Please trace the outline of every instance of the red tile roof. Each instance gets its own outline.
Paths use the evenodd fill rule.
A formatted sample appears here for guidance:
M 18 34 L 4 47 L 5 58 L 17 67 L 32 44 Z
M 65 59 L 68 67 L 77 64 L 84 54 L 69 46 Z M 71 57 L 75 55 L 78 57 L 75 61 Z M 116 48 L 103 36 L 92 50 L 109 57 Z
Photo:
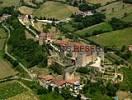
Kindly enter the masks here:
M 39 79 L 42 79 L 46 81 L 53 80 L 55 78 L 51 75 L 45 75 L 47 76 L 43 75 L 38 76 Z
M 52 82 L 58 86 L 61 86 L 67 83 L 66 82 L 65 80 L 55 80 Z
M 51 75 L 39 75 L 38 78 L 42 80 L 48 81 L 52 81 L 50 82 L 58 86 L 62 86 L 67 83 L 70 84 L 74 85 L 76 81 L 77 82 L 78 81 L 79 83 L 79 80 L 65 80 L 61 79 L 63 80 L 56 79 Z

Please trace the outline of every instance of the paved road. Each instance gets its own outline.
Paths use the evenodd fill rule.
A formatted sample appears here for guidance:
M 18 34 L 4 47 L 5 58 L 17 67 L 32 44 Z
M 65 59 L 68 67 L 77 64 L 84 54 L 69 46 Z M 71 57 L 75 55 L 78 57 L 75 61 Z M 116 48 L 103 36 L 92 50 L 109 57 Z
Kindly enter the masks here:
M 19 22 L 26 27 L 26 29 L 33 33 L 36 38 L 39 38 L 38 34 L 28 26 L 26 26 L 25 22 L 24 24 L 21 18 L 18 18 Z
M 56 24 L 58 24 L 62 22 L 67 22 L 71 21 L 71 18 L 65 18 L 67 19 L 63 19 L 58 21 L 46 20 L 41 20 L 37 19 L 38 22 L 40 22 L 52 24 L 54 22 Z

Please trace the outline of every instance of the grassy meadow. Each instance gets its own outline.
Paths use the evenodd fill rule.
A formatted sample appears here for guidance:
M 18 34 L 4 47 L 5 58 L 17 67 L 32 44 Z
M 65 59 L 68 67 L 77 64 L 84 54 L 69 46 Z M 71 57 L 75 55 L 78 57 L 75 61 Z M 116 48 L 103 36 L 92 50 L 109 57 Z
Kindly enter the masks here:
M 12 67 L 12 66 L 8 61 L 4 60 L 4 47 L 7 36 L 7 33 L 3 30 L 5 29 L 0 28 L 0 79 L 13 75 L 16 75 L 17 73 Z
M 29 91 L 25 91 L 25 92 L 19 94 L 15 96 L 9 98 L 6 100 L 39 100 L 34 94 Z
M 132 28 L 128 28 L 120 30 L 104 33 L 99 35 L 98 35 L 87 38 L 103 46 L 111 47 L 115 46 L 114 47 L 120 48 L 124 45 L 128 46 L 128 45 L 132 44 Z
M 5 42 L 7 35 L 7 33 L 3 30 L 5 29 L 0 28 L 0 49 L 1 51 L 4 47 Z
M 87 2 L 95 4 L 99 4 L 104 5 L 108 3 L 109 2 L 116 1 L 114 0 L 86 0 Z
M 86 34 L 93 35 L 91 34 L 95 31 L 100 31 L 100 30 L 104 32 L 108 31 L 112 31 L 112 29 L 111 25 L 106 22 L 102 22 L 104 23 L 97 24 L 83 29 L 75 32 L 75 34 L 77 34 L 81 36 L 86 36 Z
M 32 14 L 34 9 L 26 6 L 22 6 L 18 8 L 18 11 L 22 14 L 28 14 L 28 15 Z
M 63 4 L 59 2 L 48 1 L 46 2 L 40 6 L 40 8 L 35 10 L 33 14 L 35 16 L 41 17 L 41 16 L 45 17 L 44 16 L 46 17 L 59 19 L 63 19 L 71 16 L 71 14 L 72 14 L 79 11 L 78 8 L 74 7 L 64 4 Z
M 11 81 L 9 82 L 1 83 L 0 86 L 0 100 L 4 100 L 8 98 L 16 95 L 24 92 L 25 91 L 27 90 L 16 81 Z
M 132 23 L 132 13 L 127 16 L 123 18 L 123 21 Z
M 19 5 L 20 0 L 0 0 L 0 2 L 4 2 L 2 3 L 0 3 L 0 7 L 6 7 L 15 6 Z
M 0 59 L 0 79 L 10 76 L 18 74 L 17 73 L 17 71 L 15 71 L 12 67 L 12 66 L 9 62 L 2 59 Z
M 106 15 L 107 19 L 109 19 L 113 17 L 120 18 L 124 17 L 125 12 L 126 13 L 128 14 L 132 13 L 132 4 L 126 4 L 121 1 L 117 1 L 119 2 L 115 2 L 105 6 L 103 6 L 96 10 L 99 11 L 103 11 Z

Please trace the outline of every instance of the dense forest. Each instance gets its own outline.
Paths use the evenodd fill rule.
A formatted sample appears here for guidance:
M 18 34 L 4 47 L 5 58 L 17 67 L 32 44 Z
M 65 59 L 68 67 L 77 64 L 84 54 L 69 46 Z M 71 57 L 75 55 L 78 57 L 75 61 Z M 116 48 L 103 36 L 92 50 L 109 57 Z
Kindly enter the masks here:
M 13 16 L 14 17 L 9 18 L 7 21 L 7 23 L 11 26 L 10 31 L 11 29 L 11 36 L 8 42 L 9 48 L 9 52 L 13 55 L 17 57 L 20 61 L 24 62 L 24 63 L 27 67 L 31 67 L 38 64 L 44 64 L 44 66 L 46 66 L 47 58 L 46 49 L 45 51 L 43 47 L 38 45 L 38 43 L 33 41 L 32 39 L 27 39 L 26 41 L 25 32 L 25 27 L 20 24 L 18 20 L 18 19 Z

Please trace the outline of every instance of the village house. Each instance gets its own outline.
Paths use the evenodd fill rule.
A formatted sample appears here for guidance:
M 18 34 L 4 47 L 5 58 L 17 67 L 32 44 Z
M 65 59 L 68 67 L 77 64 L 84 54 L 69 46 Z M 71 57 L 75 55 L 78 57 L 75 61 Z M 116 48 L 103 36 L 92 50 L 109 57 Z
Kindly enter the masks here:
M 88 11 L 82 12 L 82 11 L 75 14 L 77 15 L 82 15 L 83 17 L 88 16 L 90 16 L 94 14 L 92 11 Z
M 52 33 L 45 33 L 43 32 L 39 34 L 39 45 L 43 45 L 45 43 L 49 43 L 53 41 L 54 39 L 54 34 Z
M 80 79 L 74 79 L 70 80 L 66 79 L 68 80 L 64 79 L 58 79 L 51 75 L 39 75 L 38 78 L 41 86 L 42 86 L 48 89 L 49 86 L 52 86 L 52 91 L 54 91 L 54 88 L 57 87 L 61 93 L 61 89 L 65 87 L 68 87 L 70 91 L 75 93 L 78 94 L 79 94 L 79 92 L 82 88 L 82 86 L 80 84 Z
M 51 75 L 39 75 L 38 78 L 40 81 L 40 85 L 41 85 L 46 88 L 48 89 L 48 87 L 51 83 L 53 79 L 54 81 L 54 77 Z

